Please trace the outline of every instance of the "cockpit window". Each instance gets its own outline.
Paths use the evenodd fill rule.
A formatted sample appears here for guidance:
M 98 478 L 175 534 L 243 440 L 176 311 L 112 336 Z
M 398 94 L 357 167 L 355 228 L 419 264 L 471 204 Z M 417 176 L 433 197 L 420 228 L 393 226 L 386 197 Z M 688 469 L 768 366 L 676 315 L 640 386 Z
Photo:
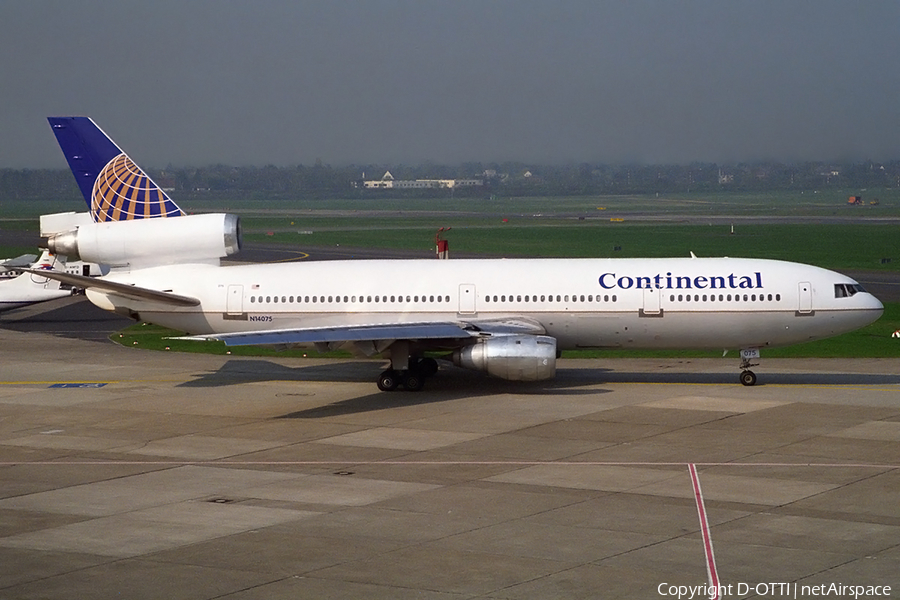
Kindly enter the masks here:
M 860 284 L 835 284 L 835 297 L 840 298 L 851 297 L 858 293 L 865 291 Z

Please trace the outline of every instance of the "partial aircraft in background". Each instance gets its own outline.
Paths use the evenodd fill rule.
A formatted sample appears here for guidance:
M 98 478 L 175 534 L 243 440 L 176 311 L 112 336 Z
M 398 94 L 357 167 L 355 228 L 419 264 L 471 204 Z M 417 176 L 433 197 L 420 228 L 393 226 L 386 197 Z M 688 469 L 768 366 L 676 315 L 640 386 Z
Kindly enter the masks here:
M 17 270 L 26 271 L 16 277 L 0 280 L 0 313 L 5 311 L 72 295 L 73 291 L 67 286 L 63 289 L 61 282 L 47 277 L 54 269 L 64 272 L 65 268 L 65 256 L 55 256 L 48 250 L 44 250 L 38 260 L 27 265 L 7 265 Z
M 39 257 L 33 254 L 25 254 L 18 257 L 5 259 L 0 260 L 0 281 L 5 278 L 12 278 L 16 277 L 22 273 L 21 269 L 31 267 Z
M 814 340 L 849 332 L 877 320 L 884 306 L 850 277 L 813 266 L 773 260 L 720 258 L 588 259 L 363 260 L 220 266 L 220 258 L 239 252 L 241 241 L 239 219 L 227 214 L 186 215 L 89 117 L 61 117 L 48 119 L 90 209 L 90 218 L 68 231 L 53 232 L 47 243 L 54 252 L 111 266 L 109 274 L 99 279 L 53 273 L 54 278 L 86 289 L 87 297 L 99 307 L 192 334 L 191 339 L 217 339 L 229 345 L 312 345 L 322 350 L 346 345 L 366 355 L 387 354 L 392 364 L 377 379 L 378 388 L 419 390 L 438 365 L 425 351 L 445 351 L 454 364 L 510 380 L 542 380 L 554 377 L 558 353 L 563 349 L 740 349 L 741 383 L 752 386 L 758 377 L 750 370 L 762 349 Z

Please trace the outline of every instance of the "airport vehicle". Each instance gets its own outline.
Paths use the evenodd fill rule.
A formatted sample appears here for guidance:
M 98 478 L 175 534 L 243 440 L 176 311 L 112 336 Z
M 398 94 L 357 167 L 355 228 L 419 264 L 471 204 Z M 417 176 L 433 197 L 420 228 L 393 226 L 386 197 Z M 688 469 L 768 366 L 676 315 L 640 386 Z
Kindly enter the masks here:
M 758 378 L 750 369 L 762 348 L 819 339 L 851 331 L 877 320 L 884 306 L 851 278 L 821 268 L 783 261 L 726 258 L 586 259 L 359 260 L 220 266 L 220 259 L 241 250 L 239 218 L 225 214 L 187 215 L 104 133 L 86 117 L 61 117 L 48 119 L 89 207 L 91 217 L 75 229 L 53 233 L 47 243 L 55 252 L 110 266 L 109 274 L 98 279 L 54 273 L 59 280 L 85 288 L 88 299 L 102 308 L 192 334 L 188 339 L 216 339 L 231 345 L 314 345 L 322 350 L 347 345 L 366 355 L 387 354 L 391 364 L 377 379 L 380 390 L 419 390 L 438 366 L 426 351 L 443 351 L 455 364 L 509 380 L 542 380 L 554 377 L 559 351 L 578 348 L 625 348 L 740 349 L 741 383 L 752 386 Z
M 0 312 L 72 295 L 72 289 L 67 287 L 63 289 L 61 282 L 45 276 L 54 269 L 65 270 L 65 257 L 55 256 L 45 249 L 38 260 L 27 267 L 10 265 L 17 270 L 26 271 L 16 277 L 0 280 Z

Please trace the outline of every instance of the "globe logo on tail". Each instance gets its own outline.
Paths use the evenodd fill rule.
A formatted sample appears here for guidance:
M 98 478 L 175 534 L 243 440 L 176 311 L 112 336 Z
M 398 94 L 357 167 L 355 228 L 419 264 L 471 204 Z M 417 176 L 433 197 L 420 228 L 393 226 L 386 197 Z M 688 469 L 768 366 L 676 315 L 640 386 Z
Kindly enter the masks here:
M 91 213 L 95 222 L 119 221 L 149 218 L 181 216 L 185 214 L 126 154 L 122 153 L 110 160 L 96 178 L 91 195 Z

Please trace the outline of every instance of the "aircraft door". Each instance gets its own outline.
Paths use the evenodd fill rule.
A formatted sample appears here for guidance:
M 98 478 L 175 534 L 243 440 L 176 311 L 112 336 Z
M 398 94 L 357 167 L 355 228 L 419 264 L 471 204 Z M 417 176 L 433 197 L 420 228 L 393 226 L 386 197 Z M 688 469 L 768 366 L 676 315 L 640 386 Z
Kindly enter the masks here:
M 231 316 L 239 316 L 243 314 L 243 285 L 228 285 L 226 301 L 226 315 Z
M 459 306 L 458 310 L 459 314 L 476 314 L 476 289 L 474 284 L 459 284 Z
M 653 316 L 657 316 L 661 315 L 661 311 L 660 290 L 653 287 L 644 288 L 643 299 L 643 306 L 642 315 Z
M 799 301 L 798 313 L 802 314 L 808 314 L 812 313 L 812 291 L 811 283 L 807 282 L 802 282 L 798 283 Z

